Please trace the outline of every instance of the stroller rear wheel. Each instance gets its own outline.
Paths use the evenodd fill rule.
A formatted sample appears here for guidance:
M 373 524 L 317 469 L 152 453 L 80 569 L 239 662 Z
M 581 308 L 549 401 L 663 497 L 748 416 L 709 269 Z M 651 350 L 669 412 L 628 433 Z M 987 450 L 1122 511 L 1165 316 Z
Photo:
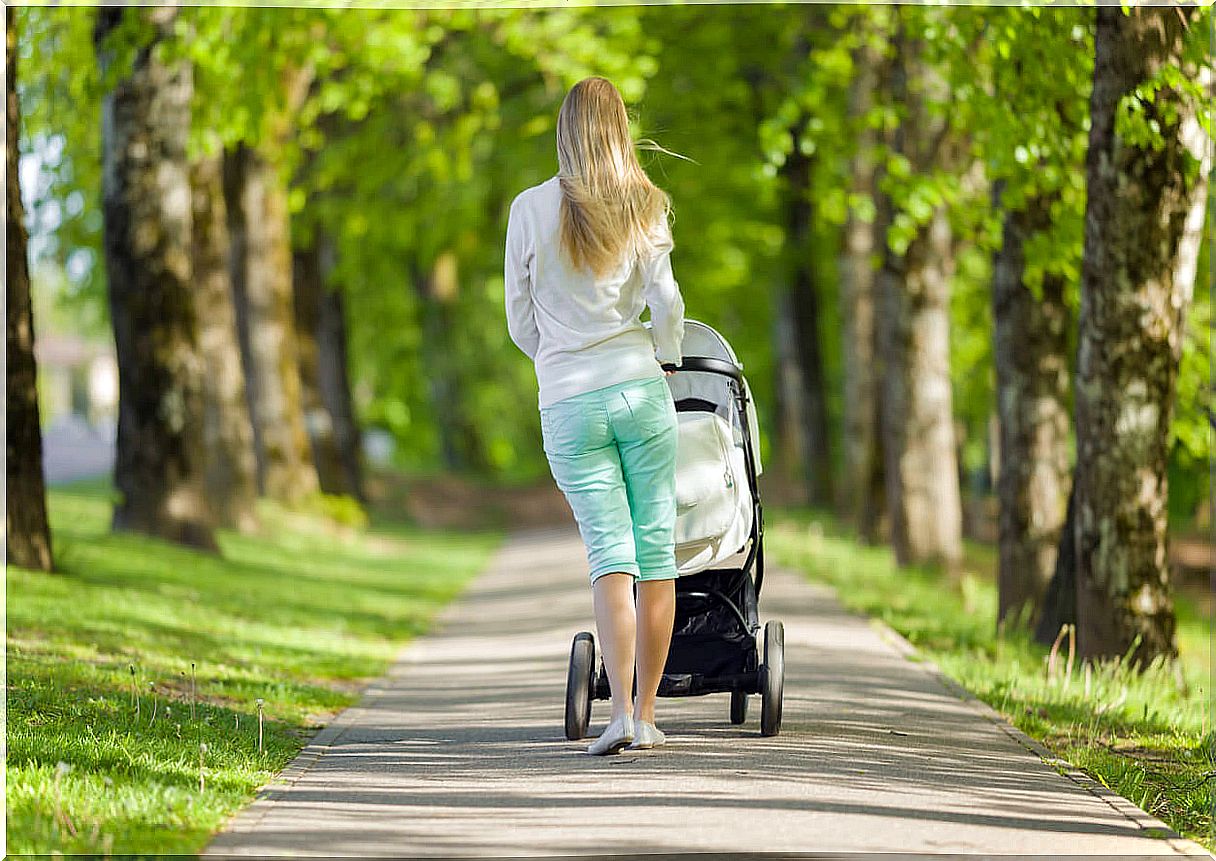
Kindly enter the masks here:
M 764 626 L 764 661 L 760 669 L 760 691 L 762 699 L 761 718 L 761 735 L 766 736 L 776 735 L 780 730 L 782 714 L 784 671 L 784 639 L 783 626 L 780 621 L 770 620 Z
M 748 698 L 746 692 L 738 690 L 733 690 L 730 696 L 730 722 L 736 726 L 745 722 L 747 718 L 748 706 Z
M 577 740 L 584 737 L 589 723 L 593 693 L 593 681 L 595 654 L 594 636 L 589 632 L 577 633 L 573 641 L 569 665 L 566 695 L 565 718 L 565 732 L 568 740 Z

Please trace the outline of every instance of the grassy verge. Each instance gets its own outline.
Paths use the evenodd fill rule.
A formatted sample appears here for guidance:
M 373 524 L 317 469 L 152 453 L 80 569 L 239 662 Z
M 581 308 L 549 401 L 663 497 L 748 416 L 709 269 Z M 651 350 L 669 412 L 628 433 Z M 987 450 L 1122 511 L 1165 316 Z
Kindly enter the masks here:
M 817 513 L 785 511 L 773 513 L 766 528 L 767 550 L 775 560 L 834 586 L 846 607 L 880 618 L 911 641 L 920 653 L 1053 752 L 1170 825 L 1180 833 L 1213 848 L 1212 791 L 1216 784 L 1216 739 L 1208 724 L 1211 672 L 1208 625 L 1193 600 L 1177 595 L 1179 661 L 1172 667 L 1156 665 L 1140 676 L 1109 662 L 1087 668 L 1077 665 L 1068 674 L 1062 654 L 1050 675 L 1047 670 L 1048 651 L 1019 630 L 998 639 L 995 628 L 997 597 L 994 579 L 995 562 L 992 548 L 970 546 L 965 571 L 954 577 L 932 568 L 897 569 L 889 548 L 863 546 L 828 517 Z
M 320 725 L 354 700 L 361 681 L 380 674 L 404 641 L 425 630 L 433 616 L 483 566 L 498 536 L 428 531 L 380 520 L 367 533 L 338 528 L 324 518 L 265 508 L 263 536 L 221 535 L 222 557 L 206 556 L 158 541 L 108 532 L 108 489 L 96 483 L 51 491 L 49 502 L 59 571 L 50 575 L 10 568 L 7 572 L 7 846 L 9 853 L 96 852 L 170 854 L 192 852 L 294 756 Z M 259 699 L 265 717 L 259 751 Z

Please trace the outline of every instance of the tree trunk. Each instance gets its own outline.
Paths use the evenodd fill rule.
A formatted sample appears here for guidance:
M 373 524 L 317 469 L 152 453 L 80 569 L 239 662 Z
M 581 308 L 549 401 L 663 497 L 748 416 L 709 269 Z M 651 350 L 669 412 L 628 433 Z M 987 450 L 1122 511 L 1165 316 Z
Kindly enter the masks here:
M 34 344 L 34 336 L 27 254 L 27 239 L 19 183 L 19 131 L 20 113 L 16 87 L 17 40 L 14 7 L 5 9 L 6 49 L 6 151 L 7 195 L 6 301 L 7 363 L 6 386 L 6 488 L 6 542 L 8 563 L 25 568 L 48 571 L 53 567 L 51 540 L 47 517 Z
M 1166 64 L 1181 64 L 1187 22 L 1196 16 L 1193 8 L 1137 8 L 1127 15 L 1118 7 L 1098 7 L 1088 160 L 1087 189 L 1076 399 L 1078 457 L 1075 477 L 1078 647 L 1082 657 L 1130 655 L 1136 665 L 1176 652 L 1174 613 L 1167 560 L 1167 458 L 1184 319 L 1193 285 L 1185 276 L 1199 239 L 1211 155 L 1196 118 L 1196 105 L 1168 85 L 1157 90 L 1154 104 L 1144 104 L 1145 115 L 1159 126 L 1160 147 L 1121 139 L 1115 128 L 1120 103 Z M 1198 71 L 1184 67 L 1183 74 L 1194 78 Z
M 804 386 L 797 348 L 797 337 L 790 291 L 781 291 L 775 300 L 774 335 L 776 373 L 775 402 L 775 414 L 777 418 L 775 455 L 781 475 L 789 477 L 789 486 L 782 492 L 790 495 L 784 500 L 789 504 L 803 505 L 808 503 L 807 458 L 803 400 Z
M 331 286 L 325 293 L 322 302 L 317 338 L 320 355 L 319 380 L 322 400 L 329 412 L 345 479 L 346 492 L 361 501 L 366 501 L 361 433 L 356 417 L 350 382 L 345 304 L 342 289 Z
M 952 565 L 961 557 L 961 505 L 956 453 L 949 357 L 949 305 L 953 263 L 951 234 L 944 207 L 938 206 L 926 224 L 920 227 L 902 255 L 887 247 L 880 279 L 879 346 L 882 366 L 881 417 L 887 498 L 892 543 L 900 565 L 937 561 Z M 902 27 L 895 39 L 896 57 L 892 70 L 892 94 L 896 103 L 906 105 L 907 116 L 893 135 L 894 150 L 908 158 L 914 172 L 926 173 L 935 168 L 942 129 L 928 118 L 921 96 L 930 80 L 920 59 L 920 40 L 906 37 Z
M 1035 627 L 1034 637 L 1037 642 L 1051 646 L 1064 624 L 1076 624 L 1076 557 L 1075 526 L 1075 483 L 1068 496 L 1065 519 L 1061 532 L 1052 576 L 1046 589 L 1041 613 Z
M 1025 282 L 1024 242 L 1050 225 L 1050 200 L 1033 197 L 1024 209 L 1006 213 L 1002 246 L 994 259 L 993 302 L 999 436 L 997 492 L 999 503 L 998 622 L 1027 613 L 1025 621 L 1033 626 L 1041 607 L 1045 589 L 1054 569 L 1070 481 L 1068 443 L 1071 426 L 1068 410 L 1068 315 L 1063 301 L 1064 281 L 1058 274 L 1044 274 L 1041 298 L 1036 298 Z
M 233 238 L 232 271 L 250 411 L 253 423 L 259 487 L 265 495 L 291 505 L 320 487 L 313 463 L 304 418 L 292 295 L 292 268 L 286 188 L 277 165 L 263 151 L 241 144 L 225 157 L 225 193 Z
M 839 484 L 839 507 L 862 535 L 871 536 L 876 532 L 875 522 L 881 505 L 872 496 L 875 468 L 879 458 L 876 428 L 877 416 L 874 337 L 875 287 L 874 256 L 885 237 L 885 225 L 861 219 L 852 207 L 844 228 L 841 262 L 841 301 L 843 324 L 843 413 L 844 481 Z M 875 134 L 861 119 L 870 109 L 878 79 L 876 52 L 867 44 L 854 52 L 854 76 L 850 85 L 848 115 L 858 129 L 856 151 L 850 163 L 851 193 L 872 199 L 876 196 Z
M 332 268 L 332 243 L 320 227 L 314 229 L 314 240 L 308 247 L 294 252 L 294 288 L 296 323 L 303 398 L 314 459 L 323 491 L 328 493 L 349 495 L 362 498 L 360 449 L 349 386 L 346 351 L 344 308 L 340 294 L 328 287 L 328 273 Z
M 449 250 L 438 254 L 426 274 L 416 273 L 415 282 L 421 309 L 423 338 L 422 343 L 424 363 L 428 370 L 428 382 L 431 401 L 439 431 L 441 457 L 448 470 L 459 471 L 476 469 L 484 465 L 480 457 L 476 430 L 468 418 L 461 399 L 461 381 L 458 362 L 452 339 L 454 328 L 452 310 L 458 296 L 459 285 L 456 253 Z
M 210 507 L 220 525 L 251 533 L 258 527 L 255 508 L 257 488 L 252 429 L 246 395 L 236 323 L 231 277 L 227 215 L 223 193 L 222 155 L 205 155 L 191 166 L 193 209 L 193 262 L 200 349 L 205 370 L 203 377 L 204 411 L 202 429 L 206 457 L 205 486 Z
M 301 398 L 315 467 L 317 471 L 322 491 L 333 494 L 346 493 L 339 453 L 336 445 L 332 420 L 321 398 L 319 383 L 319 353 L 317 333 L 324 289 L 319 258 L 319 250 L 314 231 L 314 241 L 305 249 L 293 249 L 293 300 L 298 359 L 301 383 Z
M 863 503 L 859 510 L 858 533 L 865 542 L 874 545 L 890 541 L 890 519 L 887 512 L 886 503 L 885 455 L 880 431 L 882 424 L 882 408 L 880 386 L 881 378 L 880 350 L 876 339 L 873 349 L 875 355 L 874 372 L 875 395 L 872 400 L 872 425 L 874 429 L 873 452 L 868 461 L 868 472 L 861 477 L 866 484 Z
M 119 404 L 115 480 L 121 498 L 115 507 L 113 525 L 116 530 L 133 530 L 200 547 L 216 549 L 204 493 L 202 359 L 199 351 L 198 324 L 191 282 L 192 207 L 186 145 L 191 119 L 192 72 L 188 63 L 178 60 L 167 66 L 152 49 L 160 40 L 170 38 L 177 9 L 173 7 L 131 9 L 152 27 L 154 42 L 137 51 L 131 71 L 102 100 L 102 208 L 106 274 L 119 373 Z M 103 75 L 114 60 L 104 38 L 122 22 L 123 7 L 100 8 L 94 34 Z
M 266 458 L 260 425 L 254 413 L 254 407 L 259 401 L 259 379 L 252 371 L 255 359 L 252 354 L 249 307 L 245 274 L 245 261 L 248 256 L 248 238 L 246 230 L 246 216 L 240 203 L 243 179 L 239 148 L 224 150 L 221 156 L 222 181 L 229 242 L 228 264 L 238 348 L 240 353 L 246 410 L 249 415 L 253 448 L 255 485 L 259 494 L 265 494 L 264 467 Z
M 824 369 L 820 341 L 820 304 L 812 260 L 813 211 L 811 202 L 812 160 L 794 147 L 783 168 L 787 183 L 787 224 L 791 265 L 788 303 L 783 305 L 790 313 L 801 386 L 799 397 L 801 413 L 803 468 L 809 504 L 817 506 L 832 505 L 832 476 Z

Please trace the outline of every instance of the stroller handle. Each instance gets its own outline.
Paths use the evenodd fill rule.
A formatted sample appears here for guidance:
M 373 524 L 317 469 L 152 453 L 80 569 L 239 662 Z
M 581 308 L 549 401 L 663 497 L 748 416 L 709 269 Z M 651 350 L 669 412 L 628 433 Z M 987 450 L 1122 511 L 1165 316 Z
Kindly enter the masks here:
M 738 366 L 728 361 L 706 357 L 687 356 L 682 359 L 682 364 L 662 363 L 661 368 L 666 371 L 695 371 L 713 373 L 729 377 L 738 382 L 742 383 L 742 371 Z

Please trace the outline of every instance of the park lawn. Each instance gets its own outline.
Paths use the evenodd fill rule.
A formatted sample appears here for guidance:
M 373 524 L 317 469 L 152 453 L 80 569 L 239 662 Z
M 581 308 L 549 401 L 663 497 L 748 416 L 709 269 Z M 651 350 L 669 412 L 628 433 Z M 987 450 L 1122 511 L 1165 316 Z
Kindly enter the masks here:
M 360 683 L 383 672 L 403 643 L 427 629 L 434 615 L 482 568 L 500 537 L 494 532 L 436 532 L 378 519 L 371 531 L 342 527 L 330 519 L 263 506 L 263 536 L 220 533 L 221 558 L 142 537 L 109 533 L 109 487 L 95 482 L 49 492 L 57 573 L 7 569 L 7 849 L 9 853 L 187 853 L 199 850 L 215 830 L 287 764 L 322 724 L 356 699 Z M 263 700 L 265 736 L 259 752 L 258 699 Z M 198 697 L 192 715 L 191 673 Z
M 883 620 L 915 645 L 919 653 L 1061 759 L 1077 767 L 1190 838 L 1214 849 L 1212 810 L 1216 740 L 1207 721 L 1211 674 L 1208 624 L 1193 600 L 1176 595 L 1180 660 L 1174 668 L 1156 665 L 1140 676 L 1110 664 L 1093 670 L 1087 695 L 1084 669 L 1078 665 L 1065 677 L 1066 647 L 1062 649 L 1052 679 L 1047 674 L 1048 649 L 1032 641 L 1023 630 L 996 637 L 995 548 L 970 544 L 962 571 L 952 576 L 932 567 L 898 569 L 890 548 L 863 545 L 826 514 L 803 511 L 771 512 L 766 529 L 766 549 L 773 560 L 833 586 L 846 607 Z

